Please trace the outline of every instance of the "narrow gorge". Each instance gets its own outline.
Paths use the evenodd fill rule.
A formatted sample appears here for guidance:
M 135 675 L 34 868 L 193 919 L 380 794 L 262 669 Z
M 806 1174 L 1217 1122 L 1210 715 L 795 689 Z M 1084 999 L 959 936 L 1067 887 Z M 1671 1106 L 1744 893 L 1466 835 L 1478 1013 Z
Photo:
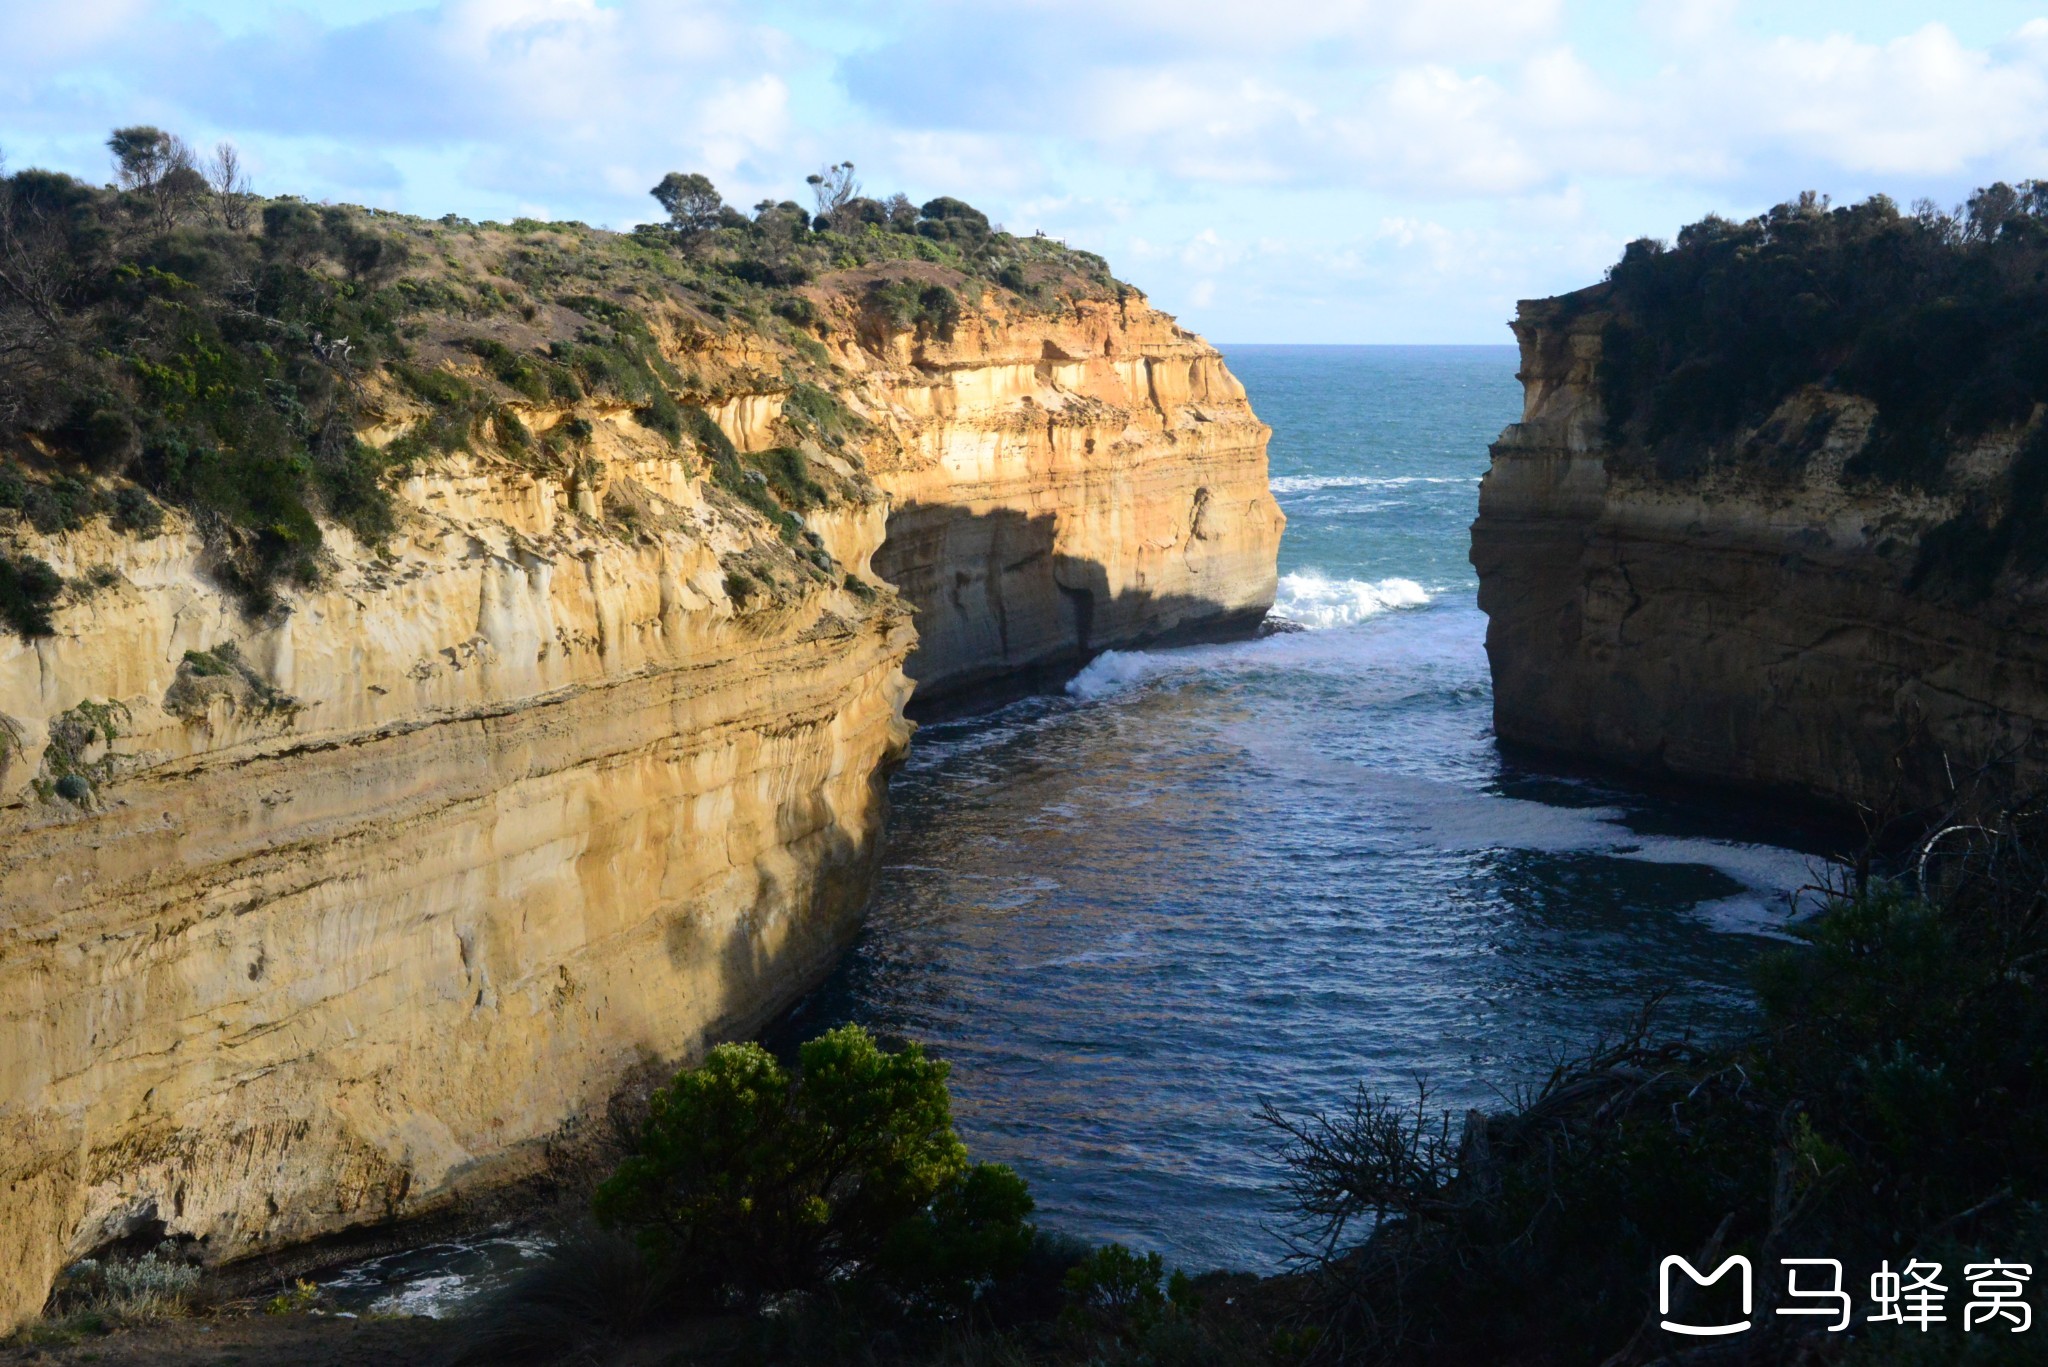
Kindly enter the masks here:
M 1281 517 L 1266 486 L 1265 432 L 1218 355 L 1083 253 L 982 232 L 970 257 L 938 233 L 847 238 L 823 269 L 798 269 L 789 240 L 752 253 L 560 225 L 433 222 L 287 204 L 254 237 L 159 241 L 106 266 L 111 316 L 154 319 L 108 369 L 142 409 L 298 425 L 319 495 L 306 506 L 214 478 L 190 435 L 163 436 L 94 389 L 74 416 L 26 426 L 0 471 L 0 587 L 16 594 L 0 658 L 0 1220 L 0 1326 L 34 1314 L 64 1264 L 120 1240 L 169 1240 L 216 1264 L 431 1211 L 562 1162 L 622 1094 L 775 1013 L 827 969 L 859 921 L 881 852 L 888 772 L 909 744 L 908 701 L 1076 666 L 1100 648 L 1252 627 L 1272 601 Z M 353 331 L 264 293 L 270 280 L 364 304 Z M 317 392 L 347 421 L 306 417 Z M 121 213 L 86 191 L 77 213 Z

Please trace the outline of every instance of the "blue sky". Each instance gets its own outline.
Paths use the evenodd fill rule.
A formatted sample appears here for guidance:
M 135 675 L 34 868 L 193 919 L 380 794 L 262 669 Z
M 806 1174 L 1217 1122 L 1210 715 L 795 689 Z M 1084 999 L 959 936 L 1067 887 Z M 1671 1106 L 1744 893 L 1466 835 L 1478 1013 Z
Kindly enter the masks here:
M 1221 342 L 1503 342 L 1514 301 L 1594 281 L 1630 237 L 1666 235 L 1709 210 L 1745 216 L 1811 187 L 1847 201 L 1878 191 L 1953 204 L 1978 184 L 2048 175 L 2048 2 L 1951 4 L 1638 0 L 919 0 L 313 0 L 294 6 L 233 0 L 0 0 L 0 148 L 13 168 L 39 164 L 104 181 L 108 128 L 153 121 L 204 145 L 232 138 L 255 168 L 258 188 L 439 215 L 572 217 L 621 228 L 656 214 L 645 191 L 668 169 L 707 171 L 736 205 L 801 195 L 805 173 L 850 158 L 870 192 L 966 198 L 1015 231 L 1043 230 L 1092 249 L 1187 323 Z

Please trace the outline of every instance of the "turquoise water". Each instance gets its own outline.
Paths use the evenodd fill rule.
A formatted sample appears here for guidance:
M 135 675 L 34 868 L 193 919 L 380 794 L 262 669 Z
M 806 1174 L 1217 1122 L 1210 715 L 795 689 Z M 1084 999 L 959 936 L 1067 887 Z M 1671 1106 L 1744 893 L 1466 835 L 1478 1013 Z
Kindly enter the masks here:
M 834 977 L 777 1030 L 782 1045 L 848 1019 L 952 1059 L 957 1114 L 976 1155 L 1012 1163 L 1031 1180 L 1043 1223 L 1092 1239 L 1120 1239 L 1189 1266 L 1270 1267 L 1283 1255 L 1270 1137 L 1253 1117 L 1261 1099 L 1296 1109 L 1336 1104 L 1360 1085 L 1406 1091 L 1425 1078 L 1443 1106 L 1485 1105 L 1539 1078 L 1558 1049 L 1582 1044 L 1661 991 L 1672 1015 L 1714 1030 L 1746 1006 L 1745 967 L 1809 876 L 1808 856 L 1766 843 L 1736 815 L 1514 765 L 1496 752 L 1467 536 L 1489 442 L 1520 410 L 1512 348 L 1224 348 L 1273 434 L 1272 485 L 1289 518 L 1277 615 L 1310 628 L 1238 644 L 1104 655 L 1058 696 L 1029 698 L 988 715 L 925 727 L 897 779 L 887 864 L 864 933 Z

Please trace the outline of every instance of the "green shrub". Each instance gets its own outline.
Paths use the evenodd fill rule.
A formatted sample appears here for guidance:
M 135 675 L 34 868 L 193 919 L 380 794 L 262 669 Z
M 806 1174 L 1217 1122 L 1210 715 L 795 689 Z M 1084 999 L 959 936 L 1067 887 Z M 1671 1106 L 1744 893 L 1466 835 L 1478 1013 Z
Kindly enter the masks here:
M 392 368 L 394 374 L 404 386 L 418 397 L 432 404 L 446 406 L 467 404 L 473 396 L 471 386 L 458 376 L 444 370 L 426 369 L 405 363 L 396 363 Z
M 1137 1254 L 1121 1243 L 1110 1243 L 1094 1250 L 1066 1274 L 1064 1286 L 1075 1308 L 1122 1317 L 1158 1311 L 1166 1303 L 1161 1287 L 1165 1274 L 1163 1260 L 1158 1253 Z
M 801 450 L 789 447 L 777 447 L 743 457 L 743 466 L 764 476 L 767 487 L 782 508 L 802 512 L 823 506 L 829 500 L 826 491 L 812 476 L 808 459 Z
M 904 1295 L 928 1294 L 953 1299 L 1022 1258 L 1030 1200 L 1014 1173 L 971 1163 L 952 1126 L 945 1063 L 929 1060 L 915 1043 L 887 1053 L 857 1026 L 846 1026 L 804 1044 L 794 1077 L 758 1044 L 724 1044 L 655 1094 L 635 1151 L 597 1191 L 595 1210 L 603 1225 L 634 1231 L 649 1254 L 694 1284 L 746 1300 L 859 1278 Z
M 161 531 L 164 520 L 163 509 L 140 488 L 125 486 L 116 491 L 113 500 L 112 524 L 115 529 L 142 538 L 153 537 Z
M 467 338 L 461 344 L 482 359 L 493 377 L 532 401 L 545 402 L 551 393 L 550 381 L 545 366 L 538 358 L 517 353 L 502 343 L 486 338 Z
M 0 552 L 0 618 L 23 639 L 50 636 L 55 629 L 49 610 L 61 592 L 64 581 L 47 562 L 30 555 L 14 560 Z

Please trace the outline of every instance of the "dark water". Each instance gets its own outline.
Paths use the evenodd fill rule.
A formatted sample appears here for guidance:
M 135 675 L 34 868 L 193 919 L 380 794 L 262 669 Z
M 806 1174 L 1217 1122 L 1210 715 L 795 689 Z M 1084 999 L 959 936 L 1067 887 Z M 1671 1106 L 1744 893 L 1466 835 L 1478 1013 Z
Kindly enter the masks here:
M 1520 412 L 1512 348 L 1225 348 L 1273 435 L 1273 486 L 1289 516 L 1279 614 L 1312 629 L 1241 644 L 1102 656 L 1060 697 L 1026 699 L 991 715 L 925 727 L 893 787 L 895 817 L 886 867 L 865 931 L 837 974 L 781 1028 L 785 1042 L 850 1019 L 950 1058 L 960 1126 L 977 1156 L 1012 1163 L 1030 1179 L 1045 1224 L 1093 1239 L 1120 1239 L 1189 1266 L 1270 1267 L 1279 1255 L 1271 1146 L 1252 1112 L 1267 1097 L 1293 1109 L 1338 1103 L 1358 1085 L 1403 1090 L 1425 1075 L 1446 1107 L 1485 1104 L 1539 1077 L 1558 1048 L 1581 1044 L 1663 990 L 1674 1014 L 1715 1029 L 1745 1007 L 1745 966 L 1809 873 L 1807 857 L 1761 842 L 1735 815 L 1515 768 L 1496 753 L 1467 536 L 1489 441 Z

